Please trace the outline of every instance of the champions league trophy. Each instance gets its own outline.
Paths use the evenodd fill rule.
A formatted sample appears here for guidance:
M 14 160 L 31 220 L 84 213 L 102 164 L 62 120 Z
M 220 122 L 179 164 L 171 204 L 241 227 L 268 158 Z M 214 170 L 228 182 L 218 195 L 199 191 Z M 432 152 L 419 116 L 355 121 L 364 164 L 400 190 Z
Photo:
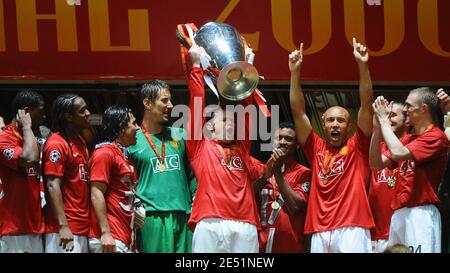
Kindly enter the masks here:
M 254 66 L 245 60 L 245 43 L 235 28 L 230 25 L 223 23 L 211 22 L 202 26 L 196 33 L 193 40 L 207 52 L 211 59 L 210 63 L 211 67 L 220 70 L 216 79 L 218 90 L 221 96 L 228 100 L 235 101 L 239 101 L 245 99 L 251 95 L 256 88 L 259 81 L 259 76 L 258 72 Z

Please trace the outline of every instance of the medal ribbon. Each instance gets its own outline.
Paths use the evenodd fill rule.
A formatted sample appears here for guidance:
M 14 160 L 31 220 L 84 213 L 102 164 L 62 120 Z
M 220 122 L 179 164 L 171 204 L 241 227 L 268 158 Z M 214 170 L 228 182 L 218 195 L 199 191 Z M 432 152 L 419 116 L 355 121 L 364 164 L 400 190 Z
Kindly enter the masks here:
M 161 142 L 162 142 L 161 146 L 162 154 L 161 156 L 158 152 L 158 150 L 151 136 L 145 128 L 143 124 L 140 125 L 142 132 L 143 130 L 144 135 L 146 138 L 153 151 L 154 151 L 157 157 L 160 164 L 163 164 L 165 159 L 165 146 L 164 137 L 162 134 Z
M 221 145 L 217 144 L 216 145 L 217 149 L 218 149 L 222 156 L 222 160 L 223 159 L 225 164 L 227 165 L 230 159 L 230 155 L 231 153 L 230 148 L 223 148 Z
M 271 184 L 273 189 L 273 193 L 274 195 L 275 201 L 277 201 L 280 195 L 280 192 L 277 184 L 275 180 L 275 176 L 274 175 L 270 178 L 270 182 Z

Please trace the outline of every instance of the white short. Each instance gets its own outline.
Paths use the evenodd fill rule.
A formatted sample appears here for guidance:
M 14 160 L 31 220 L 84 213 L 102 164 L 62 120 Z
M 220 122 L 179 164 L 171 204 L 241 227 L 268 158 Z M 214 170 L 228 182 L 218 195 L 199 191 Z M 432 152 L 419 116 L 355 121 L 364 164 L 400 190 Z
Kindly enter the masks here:
M 249 223 L 238 221 L 221 219 L 219 218 L 206 218 L 198 222 L 193 233 L 192 250 L 193 253 L 258 253 L 259 247 L 257 229 L 255 225 Z
M 312 235 L 311 244 L 311 253 L 371 253 L 372 246 L 371 245 L 371 238 L 369 229 L 366 229 L 358 227 L 343 227 L 335 230 L 315 233 Z
M 375 253 L 383 253 L 386 248 L 387 248 L 388 244 L 388 240 L 375 240 L 373 241 L 372 242 L 372 252 Z
M 12 235 L 2 236 L 0 238 L 0 253 L 44 253 L 44 248 L 43 244 L 42 235 L 38 235 L 32 234 L 34 235 L 20 235 L 16 236 Z
M 45 253 L 88 253 L 88 239 L 86 236 L 82 236 L 74 235 L 74 240 L 71 242 L 67 244 L 67 250 L 62 248 L 59 244 L 60 242 L 60 238 L 59 233 L 48 233 L 44 235 L 45 239 Z M 73 246 L 73 250 L 70 251 L 70 250 Z
M 395 244 L 402 244 L 408 246 L 413 253 L 441 253 L 441 219 L 440 214 L 436 206 L 429 204 L 431 205 L 426 205 L 409 208 L 402 208 L 395 211 L 392 216 L 390 230 L 388 247 Z
M 92 253 L 103 253 L 102 250 L 101 240 L 96 238 L 89 238 L 88 242 L 89 246 L 89 252 Z M 116 240 L 115 239 L 116 249 L 116 253 L 132 253 L 132 252 L 122 241 Z

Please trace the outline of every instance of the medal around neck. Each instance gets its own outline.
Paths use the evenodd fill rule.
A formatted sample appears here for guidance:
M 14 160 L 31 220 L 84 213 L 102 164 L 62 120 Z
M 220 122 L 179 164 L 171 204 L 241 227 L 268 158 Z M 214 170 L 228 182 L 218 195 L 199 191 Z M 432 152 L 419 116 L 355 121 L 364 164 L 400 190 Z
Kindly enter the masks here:
M 164 163 L 162 163 L 158 161 L 157 168 L 159 172 L 164 172 L 166 168 L 165 167 Z
M 280 204 L 276 201 L 273 201 L 271 205 L 272 209 L 274 210 L 278 210 L 280 208 Z

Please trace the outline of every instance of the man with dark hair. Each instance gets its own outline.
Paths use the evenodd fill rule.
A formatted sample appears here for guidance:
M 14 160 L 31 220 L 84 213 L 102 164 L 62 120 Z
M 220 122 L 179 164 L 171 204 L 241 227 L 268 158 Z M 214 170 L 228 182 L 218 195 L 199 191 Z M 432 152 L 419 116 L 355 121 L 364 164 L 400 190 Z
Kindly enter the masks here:
M 306 208 L 307 204 L 311 178 L 311 171 L 295 161 L 295 153 L 298 147 L 294 125 L 290 122 L 285 122 L 280 124 L 279 128 L 275 131 L 274 149 L 268 164 L 273 164 L 270 169 L 273 174 L 269 179 L 262 178 L 254 182 L 254 188 L 257 200 L 258 208 L 262 228 L 259 231 L 259 248 L 261 253 L 274 253 L 278 252 L 291 253 L 300 253 L 305 251 L 305 246 L 304 226 L 306 214 Z M 265 166 L 254 159 L 254 165 L 258 166 L 260 173 L 264 172 Z
M 378 97 L 373 104 L 375 115 L 374 130 L 371 144 L 376 146 L 371 150 L 372 166 L 378 169 L 388 167 L 392 169 L 397 168 L 397 178 L 395 182 L 395 195 L 391 205 L 394 211 L 391 221 L 388 246 L 400 243 L 409 246 L 413 252 L 437 253 L 441 252 L 441 217 L 436 205 L 440 202 L 437 193 L 438 186 L 442 182 L 447 163 L 448 140 L 443 132 L 434 124 L 436 115 L 439 111 L 439 98 L 431 88 L 425 87 L 411 90 L 405 102 L 404 110 L 407 116 L 406 120 L 412 128 L 412 132 L 399 139 L 393 132 L 389 118 L 388 103 L 382 96 Z M 388 150 L 382 153 L 380 145 L 382 136 Z
M 40 138 L 39 127 L 45 117 L 44 110 L 44 101 L 42 96 L 33 91 L 26 90 L 17 94 L 13 100 L 13 109 L 16 114 L 12 121 L 0 134 L 0 249 L 0 253 L 43 252 L 42 234 L 45 229 L 41 207 L 45 204 L 42 193 L 43 187 L 40 159 L 41 142 L 36 138 Z
M 366 188 L 370 171 L 368 162 L 370 137 L 372 132 L 372 120 L 373 112 L 371 106 L 373 99 L 373 93 L 368 64 L 369 57 L 368 49 L 353 38 L 353 54 L 359 70 L 359 95 L 361 103 L 358 113 L 357 125 L 354 135 L 349 138 L 348 134 L 351 127 L 350 114 L 345 108 L 338 106 L 329 107 L 322 116 L 322 124 L 325 134 L 325 139 L 320 138 L 313 130 L 309 119 L 306 113 L 306 105 L 300 82 L 300 72 L 303 59 L 303 43 L 300 48 L 289 55 L 289 66 L 291 73 L 291 79 L 290 102 L 296 128 L 297 139 L 304 152 L 313 172 L 312 182 L 305 226 L 305 234 L 312 234 L 311 245 L 311 252 L 371 252 L 370 230 L 374 225 L 366 193 Z
M 136 132 L 138 127 L 135 119 L 130 109 L 123 106 L 112 106 L 104 111 L 101 128 L 102 142 L 97 145 L 89 161 L 90 182 L 91 186 L 92 216 L 91 232 L 89 242 L 90 253 L 112 253 L 116 252 L 125 253 L 130 253 L 135 251 L 134 236 L 134 223 L 133 218 L 135 191 L 137 176 L 134 166 L 128 157 L 126 148 L 136 143 Z
M 88 150 L 85 141 L 81 136 L 83 130 L 90 127 L 88 120 L 90 113 L 83 98 L 73 94 L 63 94 L 56 98 L 52 106 L 52 129 L 53 133 L 48 139 L 44 148 L 44 154 L 43 158 L 49 204 L 46 208 L 46 223 L 45 252 L 67 253 L 65 252 L 80 253 L 88 252 L 88 243 L 87 238 L 89 231 L 89 191 L 87 166 L 89 158 Z
M 186 135 L 184 129 L 168 126 L 172 108 L 173 108 L 170 87 L 164 81 L 156 80 L 143 85 L 140 95 L 144 109 L 143 121 L 137 133 L 137 144 L 128 148 L 132 160 L 136 166 L 139 177 L 139 182 L 137 186 L 137 197 L 141 200 L 146 212 L 145 225 L 138 231 L 137 246 L 141 252 L 149 252 L 180 253 L 191 252 L 192 234 L 187 227 L 187 221 L 191 212 L 192 201 L 195 193 L 196 181 L 190 169 L 190 165 L 185 152 L 185 141 Z
M 368 196 L 371 209 L 375 224 L 375 228 L 371 229 L 372 247 L 373 252 L 378 253 L 382 253 L 386 247 L 388 242 L 390 225 L 391 219 L 393 212 L 390 205 L 395 193 L 393 187 L 396 181 L 397 175 L 397 169 L 391 170 L 388 168 L 379 169 L 375 168 L 372 172 L 369 188 L 369 192 Z M 389 118 L 393 132 L 400 139 L 407 131 L 406 116 L 403 111 L 404 103 L 400 102 L 391 102 L 389 106 Z M 386 151 L 386 144 L 382 142 L 382 152 Z M 371 156 L 369 156 L 369 161 L 371 168 L 373 168 L 373 164 Z M 373 149 L 375 145 L 371 145 L 370 148 Z M 372 156 L 374 153 L 370 153 Z

